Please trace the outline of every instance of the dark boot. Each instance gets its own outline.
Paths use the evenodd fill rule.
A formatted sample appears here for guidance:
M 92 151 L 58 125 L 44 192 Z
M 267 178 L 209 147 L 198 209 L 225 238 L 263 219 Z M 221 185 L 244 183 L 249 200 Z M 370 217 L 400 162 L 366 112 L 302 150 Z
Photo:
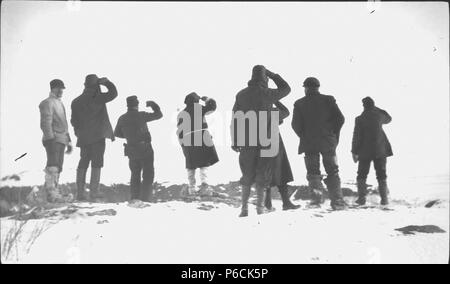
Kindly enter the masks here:
M 95 201 L 98 199 L 102 199 L 105 197 L 104 196 L 100 191 L 100 184 L 101 172 L 101 168 L 91 168 L 90 188 L 90 197 L 91 201 Z
M 309 204 L 309 206 L 320 207 L 324 202 L 324 198 L 323 194 L 324 188 L 322 181 L 322 177 L 319 175 L 308 175 L 307 180 L 308 178 L 308 183 L 310 192 L 310 196 L 311 200 Z
M 366 204 L 367 187 L 366 180 L 364 179 L 361 179 L 357 180 L 358 199 L 355 201 L 358 205 L 362 206 Z
M 86 180 L 87 169 L 77 169 L 76 175 L 77 195 L 77 200 L 80 201 L 87 201 L 87 194 L 85 190 L 85 186 Z
M 266 189 L 265 202 L 264 201 L 265 206 L 268 210 L 272 210 L 273 209 L 272 202 L 271 193 L 271 189 L 270 187 Z
M 327 177 L 327 178 L 326 182 L 331 202 L 330 206 L 331 205 L 332 209 L 336 211 L 343 210 L 347 209 L 348 205 L 346 203 L 343 198 L 343 192 L 342 194 L 341 184 L 339 176 L 335 175 L 336 176 Z
M 287 186 L 283 185 L 284 186 L 278 186 L 283 205 L 283 210 L 299 209 L 301 207 L 300 205 L 296 205 L 291 202 L 288 193 Z
M 387 205 L 389 204 L 389 200 L 388 198 L 389 192 L 386 180 L 378 180 L 378 189 L 381 199 L 380 205 Z
M 241 189 L 242 191 L 242 205 L 241 212 L 239 216 L 240 217 L 247 217 L 248 215 L 248 203 L 251 191 L 251 187 L 242 185 Z

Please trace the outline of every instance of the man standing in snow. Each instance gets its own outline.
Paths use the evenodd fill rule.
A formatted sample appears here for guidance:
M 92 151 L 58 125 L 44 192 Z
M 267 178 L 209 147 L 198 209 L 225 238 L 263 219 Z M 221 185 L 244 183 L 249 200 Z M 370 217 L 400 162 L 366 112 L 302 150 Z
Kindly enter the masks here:
M 153 202 L 153 197 L 154 165 L 154 154 L 151 142 L 151 136 L 147 124 L 148 122 L 162 118 L 163 115 L 158 105 L 152 101 L 147 101 L 146 106 L 152 108 L 153 112 L 149 112 L 139 111 L 139 102 L 136 96 L 131 96 L 126 99 L 128 111 L 120 117 L 114 131 L 115 137 L 124 138 L 128 141 L 125 145 L 125 154 L 129 159 L 129 167 L 131 171 L 131 177 L 130 184 L 132 200 L 138 199 L 145 202 Z
M 61 100 L 65 87 L 63 81 L 55 79 L 50 82 L 50 89 L 51 89 L 49 97 L 41 102 L 39 106 L 40 112 L 40 124 L 43 134 L 42 140 L 47 154 L 47 162 L 45 170 L 45 187 L 47 194 L 47 198 L 49 202 L 66 202 L 71 201 L 69 197 L 63 197 L 58 190 L 59 177 L 63 167 L 65 147 L 67 147 L 66 153 L 69 154 L 72 152 L 72 148 L 71 139 L 68 130 L 68 125 L 66 115 L 65 108 Z
M 358 189 L 358 198 L 356 203 L 364 206 L 366 202 L 367 188 L 366 180 L 370 169 L 370 165 L 373 160 L 378 182 L 378 188 L 381 199 L 381 204 L 386 205 L 389 203 L 388 198 L 388 193 L 386 169 L 387 157 L 394 155 L 390 143 L 381 125 L 390 123 L 392 119 L 390 115 L 385 111 L 376 107 L 374 102 L 371 97 L 367 97 L 362 100 L 364 110 L 361 115 L 355 119 L 355 125 L 352 143 L 352 150 L 353 160 L 358 163 L 357 185 Z
M 307 171 L 307 178 L 311 192 L 312 200 L 310 205 L 315 206 L 320 206 L 323 202 L 323 189 L 322 178 L 320 170 L 320 157 L 322 154 L 322 159 L 327 175 L 325 180 L 329 193 L 331 201 L 331 206 L 333 210 L 345 210 L 347 206 L 343 198 L 336 154 L 336 148 L 338 144 L 340 131 L 344 122 L 344 117 L 337 105 L 334 97 L 321 94 L 319 91 L 320 84 L 319 80 L 313 77 L 307 77 L 303 84 L 305 91 L 305 96 L 295 102 L 294 107 L 292 123 L 292 128 L 300 139 L 298 154 L 306 153 L 304 158 Z
M 91 201 L 103 197 L 99 190 L 101 171 L 103 164 L 105 149 L 105 138 L 114 140 L 113 130 L 109 118 L 106 105 L 117 97 L 117 90 L 114 84 L 106 78 L 99 78 L 94 73 L 86 76 L 84 84 L 85 88 L 82 94 L 73 100 L 72 105 L 72 113 L 71 122 L 77 137 L 77 147 L 80 147 L 80 160 L 78 165 L 76 181 L 77 185 L 77 199 L 84 202 L 87 198 L 84 190 L 87 170 L 91 162 L 90 197 Z M 101 92 L 101 85 L 105 86 L 109 91 L 105 93 Z
M 277 150 L 274 156 L 266 155 L 262 153 L 266 145 L 262 145 L 261 140 L 267 137 L 260 137 L 261 129 L 269 129 L 272 124 L 270 117 L 273 104 L 289 94 L 291 89 L 287 82 L 282 79 L 280 75 L 273 73 L 260 64 L 253 67 L 251 80 L 248 82 L 248 86 L 237 94 L 233 110 L 233 116 L 231 124 L 232 148 L 234 151 L 239 152 L 239 163 L 242 174 L 240 181 L 242 188 L 242 205 L 240 217 L 244 217 L 248 216 L 248 202 L 250 195 L 252 183 L 255 183 L 257 198 L 257 214 L 263 214 L 267 212 L 264 207 L 264 195 L 265 191 L 270 185 L 272 177 L 272 168 L 274 157 L 278 154 Z M 278 89 L 272 89 L 268 87 L 268 82 L 269 78 L 273 80 Z M 251 117 L 255 117 L 256 123 L 252 124 Z M 274 122 L 278 131 L 278 118 Z M 278 149 L 278 145 L 269 145 Z M 275 134 L 278 144 L 278 133 Z M 266 132 L 267 136 L 271 136 L 270 132 Z

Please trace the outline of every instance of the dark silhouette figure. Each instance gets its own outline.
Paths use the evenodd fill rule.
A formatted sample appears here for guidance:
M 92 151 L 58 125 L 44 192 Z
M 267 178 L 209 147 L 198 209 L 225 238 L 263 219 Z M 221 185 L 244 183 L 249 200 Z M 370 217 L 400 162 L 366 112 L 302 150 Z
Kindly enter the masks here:
M 139 111 L 139 102 L 136 96 L 131 96 L 127 98 L 127 105 L 128 111 L 120 117 L 115 128 L 114 135 L 117 137 L 126 139 L 127 143 L 124 144 L 124 153 L 129 159 L 129 167 L 131 172 L 130 187 L 132 200 L 137 199 L 147 202 L 153 202 L 153 197 L 154 165 L 154 153 L 151 142 L 151 136 L 147 124 L 148 122 L 160 119 L 163 116 L 159 106 L 154 101 L 147 101 L 146 106 L 152 108 L 153 112 L 151 113 L 143 111 Z
M 114 84 L 106 78 L 99 78 L 94 73 L 86 76 L 84 85 L 85 87 L 83 93 L 72 101 L 72 112 L 71 123 L 74 128 L 75 134 L 77 137 L 77 147 L 80 147 L 80 160 L 78 165 L 76 182 L 77 184 L 77 200 L 84 201 L 88 199 L 85 192 L 86 174 L 90 163 L 91 167 L 90 192 L 89 197 L 92 202 L 99 198 L 103 198 L 103 194 L 99 190 L 101 173 L 101 169 L 104 164 L 105 142 L 106 137 L 114 141 L 113 130 L 109 118 L 106 105 L 117 97 L 117 90 Z M 100 85 L 105 86 L 109 91 L 105 93 L 101 92 Z
M 378 182 L 378 188 L 381 199 L 381 204 L 386 205 L 389 203 L 388 198 L 388 193 L 386 167 L 387 157 L 394 155 L 390 143 L 381 125 L 390 123 L 392 119 L 390 115 L 385 111 L 376 107 L 374 101 L 369 97 L 362 99 L 364 110 L 360 116 L 356 117 L 355 122 L 355 126 L 353 134 L 352 148 L 353 160 L 358 163 L 357 185 L 359 197 L 355 203 L 362 205 L 366 204 L 367 186 L 366 181 L 370 168 L 370 164 L 373 162 Z
M 259 131 L 256 138 L 257 142 L 254 146 L 251 142 L 252 129 L 246 123 L 244 134 L 245 137 L 238 137 L 238 135 L 242 135 L 235 117 L 236 113 L 240 111 L 246 114 L 253 111 L 256 115 L 257 123 L 257 131 L 263 127 L 270 128 L 270 113 L 272 109 L 272 105 L 290 93 L 290 88 L 286 81 L 282 79 L 280 75 L 271 72 L 261 65 L 256 65 L 252 71 L 252 77 L 247 87 L 238 93 L 233 108 L 233 118 L 231 123 L 232 145 L 232 149 L 239 153 L 239 163 L 242 174 L 240 181 L 242 188 L 242 205 L 240 217 L 248 216 L 248 202 L 250 195 L 252 183 L 255 184 L 257 195 L 257 214 L 262 214 L 267 212 L 264 206 L 264 195 L 265 191 L 270 185 L 272 177 L 272 165 L 274 157 L 261 155 L 261 152 L 264 147 L 260 142 Z M 272 89 L 268 87 L 268 79 L 272 79 L 276 85 L 278 89 Z M 264 121 L 260 120 L 259 113 L 265 113 L 268 119 Z M 242 146 L 238 144 L 239 138 L 245 141 Z M 260 123 L 268 124 L 260 127 Z
M 339 174 L 339 169 L 336 156 L 336 150 L 339 140 L 340 131 L 344 122 L 344 117 L 337 105 L 334 97 L 322 94 L 319 91 L 320 83 L 316 78 L 310 77 L 304 81 L 303 86 L 305 89 L 305 96 L 295 102 L 292 123 L 292 128 L 300 139 L 300 143 L 298 151 L 299 154 L 306 153 L 304 158 L 307 171 L 307 178 L 311 192 L 312 201 L 309 205 L 318 206 L 323 203 L 323 193 L 324 187 L 322 183 L 322 178 L 320 170 L 320 156 L 322 156 L 322 161 L 328 177 L 324 180 L 327 186 L 333 210 L 345 210 L 347 206 L 343 199 Z

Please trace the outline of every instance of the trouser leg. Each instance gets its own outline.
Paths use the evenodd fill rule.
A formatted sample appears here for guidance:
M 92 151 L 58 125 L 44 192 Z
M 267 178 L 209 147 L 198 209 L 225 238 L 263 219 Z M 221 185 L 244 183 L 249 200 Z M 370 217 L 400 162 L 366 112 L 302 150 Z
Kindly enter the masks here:
M 141 160 L 131 159 L 129 161 L 129 166 L 131 173 L 130 184 L 130 188 L 131 200 L 139 199 L 140 197 L 141 180 L 142 168 L 140 161 Z
M 378 190 L 380 195 L 381 201 L 381 205 L 387 205 L 389 204 L 389 200 L 388 196 L 389 194 L 389 190 L 387 184 L 386 166 L 387 160 L 386 158 L 380 158 L 374 160 L 374 165 L 378 182 Z
M 324 186 L 323 186 L 321 173 L 320 170 L 320 153 L 306 153 L 304 158 L 305 164 L 307 171 L 307 177 L 309 189 L 310 191 L 311 201 L 310 205 L 318 205 L 322 204 L 324 200 L 323 195 Z
M 370 168 L 371 160 L 367 160 L 361 159 L 358 163 L 357 185 L 358 193 L 358 198 L 355 202 L 360 205 L 365 205 L 366 201 L 367 190 L 367 186 L 366 182 L 367 178 Z
M 141 200 L 146 202 L 150 202 L 153 201 L 153 193 L 154 171 L 154 161 L 153 156 L 151 156 L 143 160 L 143 172 L 142 176 L 141 193 Z

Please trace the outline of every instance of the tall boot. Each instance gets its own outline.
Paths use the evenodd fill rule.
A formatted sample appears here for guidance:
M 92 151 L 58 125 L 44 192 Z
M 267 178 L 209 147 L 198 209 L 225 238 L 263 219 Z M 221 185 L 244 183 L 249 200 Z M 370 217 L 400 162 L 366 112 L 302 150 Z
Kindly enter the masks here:
M 309 206 L 319 206 L 324 203 L 324 198 L 323 194 L 324 188 L 322 181 L 322 176 L 320 175 L 308 175 L 307 177 L 311 200 L 309 204 Z
M 341 184 L 339 176 L 335 175 L 334 176 L 328 177 L 327 176 L 326 182 L 329 193 L 331 204 L 330 204 L 333 210 L 337 211 L 338 210 L 343 210 L 347 209 L 347 205 L 343 198 L 343 192 L 342 194 Z
M 359 205 L 362 206 L 366 204 L 367 187 L 366 180 L 367 179 L 358 179 L 357 182 L 358 198 L 355 202 Z
M 386 179 L 382 179 L 384 180 L 378 180 L 378 188 L 381 199 L 380 205 L 388 205 L 389 203 L 389 197 L 388 199 L 389 191 Z
M 269 186 L 266 190 L 265 198 L 264 203 L 265 207 L 269 210 L 272 210 L 273 208 L 272 204 L 271 189 Z
M 301 207 L 300 205 L 296 205 L 291 202 L 288 193 L 287 186 L 285 185 L 281 186 L 278 186 L 283 205 L 283 210 L 299 209 Z
M 104 196 L 100 191 L 99 186 L 100 188 L 101 168 L 91 168 L 90 187 L 90 199 L 93 201 L 97 200 L 95 199 L 100 199 L 104 198 Z
M 51 203 L 63 203 L 64 201 L 60 193 L 59 192 L 57 185 L 57 181 L 58 177 L 57 176 L 59 172 L 58 168 L 53 166 L 51 167 L 47 167 L 45 170 L 45 185 L 44 185 L 47 195 L 47 201 Z
M 87 201 L 87 198 L 85 188 L 86 179 L 87 169 L 83 169 L 79 168 L 80 169 L 77 169 L 76 175 L 77 195 L 77 200 L 80 201 Z
M 251 187 L 242 185 L 241 187 L 242 193 L 242 202 L 241 212 L 239 216 L 240 217 L 247 217 L 248 215 L 248 203 L 251 191 Z

